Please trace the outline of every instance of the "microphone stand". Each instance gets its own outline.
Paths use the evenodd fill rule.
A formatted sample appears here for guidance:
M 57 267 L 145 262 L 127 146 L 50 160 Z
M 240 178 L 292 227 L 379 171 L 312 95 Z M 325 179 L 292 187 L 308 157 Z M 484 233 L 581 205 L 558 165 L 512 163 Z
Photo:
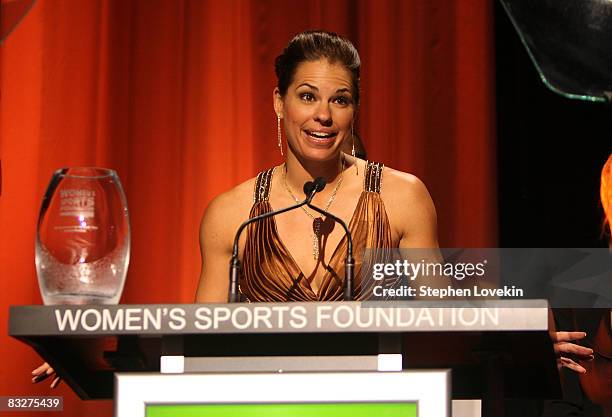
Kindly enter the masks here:
M 238 258 L 239 244 L 239 239 L 242 232 L 247 226 L 260 220 L 298 208 L 304 205 L 310 205 L 314 195 L 324 187 L 324 180 L 318 178 L 313 182 L 307 182 L 304 186 L 304 191 L 306 191 L 307 197 L 304 201 L 285 208 L 265 213 L 262 214 L 249 219 L 241 224 L 235 236 L 233 247 L 232 256 L 230 262 L 229 285 L 229 289 L 228 302 L 231 303 L 239 302 L 239 293 L 238 289 L 241 264 Z M 323 185 L 321 186 L 321 181 L 323 181 Z
M 344 229 L 347 240 L 347 255 L 345 261 L 345 271 L 344 294 L 344 301 L 352 301 L 353 297 L 353 285 L 355 261 L 353 257 L 353 247 L 352 236 L 346 223 L 341 219 L 332 214 L 321 209 L 311 204 L 312 198 L 305 200 L 306 205 L 313 210 L 323 215 L 328 216 L 341 225 Z

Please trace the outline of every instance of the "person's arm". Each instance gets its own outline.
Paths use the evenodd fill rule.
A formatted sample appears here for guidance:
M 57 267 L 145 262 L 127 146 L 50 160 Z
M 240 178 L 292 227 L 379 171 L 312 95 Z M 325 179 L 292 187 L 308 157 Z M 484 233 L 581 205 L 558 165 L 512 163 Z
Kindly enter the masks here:
M 233 229 L 231 196 L 226 194 L 218 197 L 211 202 L 205 212 L 200 225 L 200 245 L 202 266 L 196 297 L 196 303 L 223 303 L 227 302 L 229 287 L 228 267 L 231 256 L 233 240 Z
M 399 221 L 400 239 L 399 248 L 438 248 L 437 225 L 437 216 L 434 204 L 426 187 L 421 180 L 414 176 L 409 174 L 393 171 L 400 192 L 397 194 L 401 201 L 395 201 L 394 205 L 400 207 L 400 210 L 396 210 Z
M 399 234 L 399 249 L 415 249 L 407 253 L 412 259 L 407 259 L 411 262 L 418 262 L 422 260 L 428 263 L 435 263 L 442 262 L 442 257 L 438 248 L 437 225 L 437 217 L 435 207 L 431 197 L 426 187 L 422 181 L 413 175 L 390 169 L 385 179 L 383 192 L 388 189 L 386 198 L 389 203 L 388 210 L 391 216 L 390 220 Z M 412 283 L 416 288 L 423 286 L 434 288 L 438 288 L 447 286 L 447 281 L 442 278 L 435 276 L 419 275 Z M 429 299 L 429 297 L 419 295 L 415 299 Z

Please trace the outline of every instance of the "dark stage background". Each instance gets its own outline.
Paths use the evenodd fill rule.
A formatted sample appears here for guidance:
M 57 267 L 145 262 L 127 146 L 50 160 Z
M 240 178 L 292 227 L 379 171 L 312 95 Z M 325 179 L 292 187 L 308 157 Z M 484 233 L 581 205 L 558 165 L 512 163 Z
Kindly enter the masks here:
M 500 247 L 608 247 L 609 232 L 603 233 L 603 211 L 600 201 L 600 177 L 603 166 L 612 151 L 612 105 L 572 100 L 550 91 L 542 81 L 524 46 L 500 3 L 495 1 L 495 35 L 498 166 L 499 240 Z M 567 416 L 603 416 L 601 409 L 585 398 L 577 374 L 564 369 L 566 401 L 545 402 L 524 400 L 506 402 L 506 413 L 510 416 L 532 417 Z M 586 331 L 588 335 L 583 344 L 590 346 L 602 318 L 609 310 L 555 310 L 557 329 Z
M 549 90 L 541 80 L 525 49 L 500 3 L 495 1 L 497 137 L 498 148 L 499 238 L 501 247 L 607 247 L 607 239 L 602 237 L 603 212 L 599 199 L 599 184 L 602 167 L 612 151 L 612 105 L 567 99 Z

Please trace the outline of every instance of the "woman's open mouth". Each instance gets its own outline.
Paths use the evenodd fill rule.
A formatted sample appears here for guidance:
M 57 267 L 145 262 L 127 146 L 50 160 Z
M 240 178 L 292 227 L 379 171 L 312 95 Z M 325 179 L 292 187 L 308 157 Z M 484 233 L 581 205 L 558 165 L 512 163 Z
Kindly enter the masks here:
M 304 130 L 305 135 L 311 143 L 320 146 L 325 146 L 330 144 L 334 142 L 338 132 L 334 131 L 322 131 L 308 130 Z

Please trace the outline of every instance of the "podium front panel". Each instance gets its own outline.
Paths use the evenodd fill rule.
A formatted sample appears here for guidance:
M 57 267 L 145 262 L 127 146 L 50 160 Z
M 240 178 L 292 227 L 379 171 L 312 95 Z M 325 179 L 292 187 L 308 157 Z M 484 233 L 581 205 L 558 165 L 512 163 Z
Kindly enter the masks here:
M 160 417 L 170 415 L 179 417 L 182 409 L 190 412 L 190 416 L 198 415 L 198 406 L 205 416 L 221 415 L 240 417 L 252 416 L 254 412 L 266 412 L 258 415 L 293 415 L 303 417 L 317 416 L 324 409 L 330 417 L 342 416 L 371 417 L 386 415 L 402 417 L 450 417 L 450 372 L 446 370 L 413 372 L 280 373 L 240 374 L 193 374 L 173 375 L 116 373 L 116 417 Z M 293 414 L 272 414 L 289 411 Z M 352 414 L 359 409 L 361 414 Z M 382 414 L 383 410 L 392 414 Z

